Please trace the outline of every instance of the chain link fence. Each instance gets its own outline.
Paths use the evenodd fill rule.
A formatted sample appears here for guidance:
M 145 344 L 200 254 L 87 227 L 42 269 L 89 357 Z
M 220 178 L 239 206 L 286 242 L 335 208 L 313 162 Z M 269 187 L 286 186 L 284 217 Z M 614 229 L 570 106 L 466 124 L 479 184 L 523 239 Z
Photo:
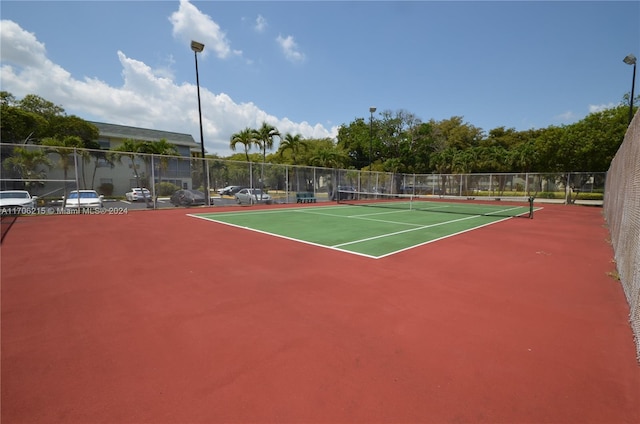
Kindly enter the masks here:
M 618 274 L 630 308 L 630 321 L 635 337 L 638 361 L 640 358 L 640 114 L 636 114 L 628 129 L 623 142 L 613 160 L 609 169 L 605 193 L 604 214 L 608 224 L 617 267 Z
M 277 203 L 295 203 L 303 192 L 319 202 L 335 200 L 338 191 L 457 196 L 489 196 L 494 197 L 527 196 L 567 203 L 585 201 L 602 202 L 606 174 L 593 172 L 571 173 L 417 174 L 407 174 L 349 169 L 341 169 L 213 159 L 207 159 L 204 167 L 202 159 L 126 152 L 32 145 L 0 144 L 2 156 L 2 177 L 0 181 L 2 190 L 16 189 L 27 190 L 40 199 L 40 203 L 60 201 L 70 190 L 86 189 L 95 190 L 107 199 L 125 199 L 125 195 L 136 187 L 149 189 L 153 200 L 168 197 L 180 189 L 203 191 L 207 180 L 211 198 L 220 197 L 217 190 L 230 185 L 265 189 Z

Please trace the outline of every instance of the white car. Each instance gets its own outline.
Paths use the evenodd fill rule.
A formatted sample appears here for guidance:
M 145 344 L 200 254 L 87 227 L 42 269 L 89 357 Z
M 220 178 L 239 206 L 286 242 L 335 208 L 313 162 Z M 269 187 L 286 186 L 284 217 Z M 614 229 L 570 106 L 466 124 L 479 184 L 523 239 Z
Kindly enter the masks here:
M 218 194 L 221 195 L 235 195 L 238 191 L 242 189 L 242 187 L 241 186 L 237 186 L 231 185 L 233 186 L 227 186 L 223 188 L 217 190 Z
M 31 209 L 35 208 L 37 198 L 36 196 L 32 197 L 28 191 L 22 190 L 9 190 L 7 191 L 0 191 L 0 208 L 4 211 L 15 211 L 15 213 L 20 213 L 20 211 Z
M 150 191 L 146 188 L 132 188 L 130 192 L 125 193 L 125 196 L 126 200 L 131 202 L 139 200 L 144 200 L 145 198 L 151 200 L 151 195 Z
M 260 189 L 243 188 L 234 195 L 238 204 L 246 203 L 251 204 L 256 204 L 260 203 L 271 204 L 272 200 L 271 196 Z
M 67 208 L 91 208 L 89 209 L 102 208 L 103 206 L 103 196 L 98 194 L 95 190 L 75 190 L 70 192 L 68 196 L 65 198 L 64 207 Z

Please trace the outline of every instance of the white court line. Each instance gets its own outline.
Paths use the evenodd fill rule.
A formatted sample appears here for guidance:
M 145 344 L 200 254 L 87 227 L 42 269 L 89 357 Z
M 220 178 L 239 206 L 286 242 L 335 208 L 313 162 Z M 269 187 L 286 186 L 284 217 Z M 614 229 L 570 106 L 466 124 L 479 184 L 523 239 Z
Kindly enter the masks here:
M 428 225 L 422 225 L 418 227 L 340 244 L 329 246 L 286 236 L 222 221 L 207 217 L 207 215 L 222 215 L 265 214 L 288 212 L 298 212 L 323 215 L 337 218 L 356 219 L 361 219 L 393 224 L 416 225 L 419 224 L 412 224 L 366 218 L 366 216 L 373 215 L 397 213 L 410 211 L 402 210 L 360 215 L 346 215 L 326 214 L 315 211 L 321 209 L 326 210 L 349 207 L 354 208 L 361 208 L 361 206 L 340 205 L 336 206 L 307 207 L 275 210 L 246 211 L 236 212 L 238 211 L 198 214 L 186 214 L 189 216 L 213 222 L 280 238 L 309 245 L 361 256 L 373 259 L 379 259 L 457 235 L 501 222 L 509 219 L 512 217 L 505 217 L 502 219 L 490 222 L 438 238 L 413 245 L 378 256 L 370 255 L 341 248 L 341 247 L 376 239 L 447 224 L 489 215 L 487 214 L 474 215 L 454 220 Z M 519 206 L 498 211 L 492 213 L 497 213 L 519 208 Z
M 186 214 L 188 216 L 205 220 L 210 222 L 214 222 L 225 225 L 255 232 L 288 240 L 327 249 L 333 250 L 365 257 L 373 259 L 377 259 L 379 257 L 375 256 L 366 254 L 347 250 L 336 247 L 320 244 L 304 240 L 290 237 L 279 234 L 269 232 L 252 228 L 229 223 L 228 222 L 220 221 L 214 219 L 199 215 L 193 214 Z
M 380 235 L 366 238 L 362 239 L 334 245 L 331 247 L 340 247 L 344 246 L 373 240 L 382 238 L 389 237 L 405 233 L 439 226 L 475 218 L 482 216 L 483 215 L 477 215 L 473 216 L 470 216 L 454 220 L 447 221 L 434 224 L 420 226 L 418 227 Z

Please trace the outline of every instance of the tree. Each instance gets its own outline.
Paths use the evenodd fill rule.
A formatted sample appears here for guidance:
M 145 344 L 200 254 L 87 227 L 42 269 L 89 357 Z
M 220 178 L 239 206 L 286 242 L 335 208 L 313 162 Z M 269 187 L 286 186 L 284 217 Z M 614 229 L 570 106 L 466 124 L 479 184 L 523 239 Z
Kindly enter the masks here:
M 454 117 L 440 121 L 430 121 L 434 129 L 434 134 L 442 148 L 450 147 L 462 150 L 478 145 L 482 137 L 483 133 L 481 129 L 467 123 L 463 123 L 463 118 L 459 116 Z
M 260 128 L 253 131 L 253 135 L 254 143 L 262 150 L 263 154 L 263 158 L 266 158 L 266 150 L 269 150 L 273 148 L 274 141 L 274 137 L 282 137 L 276 127 L 269 124 L 265 122 L 263 122 Z
M 301 135 L 298 134 L 294 135 L 287 133 L 284 138 L 281 142 L 279 148 L 279 155 L 282 157 L 285 152 L 290 150 L 291 152 L 292 161 L 294 166 L 297 165 L 297 161 L 296 160 L 298 155 L 301 150 L 307 150 L 307 143 L 303 140 Z M 296 191 L 299 191 L 299 174 L 298 170 L 294 167 L 294 171 L 296 175 Z
M 61 116 L 55 115 L 49 118 L 48 133 L 52 136 L 62 137 L 71 136 L 77 136 L 86 144 L 99 138 L 99 129 L 94 125 L 74 115 L 66 116 Z
M 375 155 L 386 164 L 386 168 L 395 173 L 409 171 L 409 164 L 413 163 L 413 158 L 417 150 L 416 148 L 417 134 L 415 130 L 422 123 L 415 115 L 405 110 L 401 109 L 394 112 L 387 110 L 381 112 L 381 118 L 378 122 L 377 129 L 379 140 Z
M 614 156 L 624 139 L 628 123 L 628 107 L 624 105 L 590 114 L 582 120 L 565 127 L 564 142 L 574 148 L 569 151 L 565 149 L 561 154 L 572 155 L 575 159 L 571 171 L 582 171 L 603 172 L 607 171 Z
M 307 144 L 300 134 L 293 135 L 289 133 L 286 133 L 280 144 L 279 149 L 279 153 L 281 157 L 285 152 L 290 150 L 292 159 L 293 165 L 297 164 L 296 158 L 301 151 L 307 149 Z
M 311 165 L 314 166 L 329 168 L 338 168 L 345 165 L 349 161 L 349 157 L 342 150 L 338 149 L 332 149 L 324 148 L 318 151 L 316 155 L 311 158 Z
M 32 94 L 30 94 L 25 96 L 22 100 L 18 101 L 18 107 L 23 110 L 42 116 L 48 120 L 56 116 L 63 116 L 65 111 L 62 107 L 51 102 L 39 96 Z
M 111 150 L 119 153 L 113 153 L 110 155 L 112 161 L 121 163 L 123 155 L 129 157 L 136 181 L 137 187 L 144 188 L 144 184 L 142 184 L 140 176 L 138 172 L 138 167 L 135 162 L 136 154 L 142 147 L 145 142 L 132 139 L 125 139 L 121 144 Z M 150 205 L 150 199 L 147 198 L 143 190 L 142 190 L 145 201 L 148 208 Z
M 232 134 L 230 138 L 230 146 L 231 150 L 236 151 L 237 144 L 241 144 L 244 146 L 244 150 L 247 162 L 249 162 L 249 152 L 251 145 L 256 144 L 254 131 L 248 127 L 237 133 Z
M 86 152 L 77 152 L 76 148 L 83 148 L 85 145 L 81 138 L 77 136 L 66 136 L 62 138 L 56 137 L 46 138 L 42 140 L 41 144 L 48 147 L 47 151 L 57 154 L 60 158 L 60 165 L 63 170 L 63 172 L 65 183 L 64 196 L 66 199 L 67 193 L 67 188 L 68 170 L 73 164 L 75 167 L 75 162 L 76 154 L 80 154 L 82 156 L 86 154 Z
M 47 178 L 43 169 L 37 169 L 43 166 L 50 168 L 52 164 L 45 152 L 41 149 L 36 149 L 24 147 L 14 147 L 12 156 L 4 160 L 3 165 L 8 171 L 16 174 L 15 176 L 25 180 L 25 186 L 27 190 L 30 190 L 40 182 L 38 181 Z
M 337 140 L 337 147 L 346 152 L 350 160 L 349 164 L 357 169 L 363 169 L 369 165 L 370 161 L 373 162 L 374 158 L 370 156 L 370 150 L 373 150 L 373 145 L 377 144 L 376 135 L 378 134 L 377 125 L 377 121 L 372 125 L 376 127 L 372 132 L 370 127 L 370 123 L 365 122 L 364 118 L 358 118 L 348 125 L 343 125 L 338 129 Z
M 264 121 L 259 129 L 253 131 L 253 136 L 255 144 L 261 148 L 263 155 L 262 159 L 262 163 L 260 183 L 261 189 L 264 184 L 264 165 L 266 158 L 266 150 L 269 149 L 269 150 L 273 148 L 274 141 L 274 137 L 282 137 L 276 127 L 269 124 Z
M 43 117 L 35 113 L 24 110 L 17 107 L 3 103 L 0 107 L 1 137 L 3 143 L 16 143 L 25 144 L 31 141 L 39 139 L 46 131 L 48 127 L 48 121 Z
M 145 142 L 140 145 L 139 151 L 143 153 L 148 153 L 152 155 L 158 155 L 158 174 L 157 178 L 160 183 L 162 182 L 162 171 L 167 169 L 170 156 L 179 156 L 178 150 L 174 144 L 170 143 L 164 138 L 154 142 Z M 155 156 L 145 156 L 145 158 L 155 158 Z M 154 201 L 155 203 L 157 200 L 157 192 Z

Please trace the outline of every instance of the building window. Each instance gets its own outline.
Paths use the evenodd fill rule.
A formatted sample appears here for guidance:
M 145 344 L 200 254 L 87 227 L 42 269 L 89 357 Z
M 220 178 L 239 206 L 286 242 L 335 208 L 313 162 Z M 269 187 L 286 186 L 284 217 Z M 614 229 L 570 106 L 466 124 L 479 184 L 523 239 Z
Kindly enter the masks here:
M 100 138 L 99 137 L 98 142 L 100 146 L 100 149 L 109 150 L 111 146 L 110 139 L 106 138 Z

